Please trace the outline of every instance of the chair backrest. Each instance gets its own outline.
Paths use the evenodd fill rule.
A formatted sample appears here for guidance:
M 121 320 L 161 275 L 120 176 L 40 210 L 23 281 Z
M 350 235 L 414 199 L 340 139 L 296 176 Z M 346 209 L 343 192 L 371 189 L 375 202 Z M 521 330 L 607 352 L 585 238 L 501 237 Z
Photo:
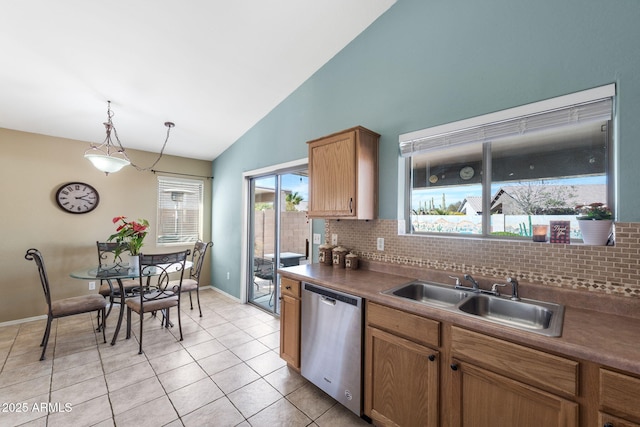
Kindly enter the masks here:
M 97 241 L 96 243 L 97 247 L 99 267 L 106 265 L 121 265 L 123 261 L 120 256 L 116 256 L 116 253 L 120 254 L 128 250 L 126 242 L 101 242 Z
M 139 259 L 140 283 L 141 289 L 147 289 L 143 292 L 140 292 L 141 303 L 152 300 L 158 300 L 176 295 L 180 297 L 180 289 L 184 274 L 185 266 L 190 250 L 177 252 L 158 254 L 140 254 Z M 179 281 L 172 280 L 170 275 L 179 275 Z M 151 285 L 151 277 L 157 278 L 157 282 Z
M 190 277 L 198 282 L 199 282 L 199 278 L 203 265 L 208 248 L 214 244 L 211 242 L 205 243 L 199 239 L 195 244 L 192 254 L 192 261 L 193 263 L 191 268 Z
M 42 255 L 38 249 L 31 248 L 27 250 L 25 255 L 25 259 L 32 260 L 36 263 L 38 270 L 41 283 L 44 293 L 45 297 L 48 307 L 49 313 L 51 313 L 51 299 L 50 288 L 48 278 L 44 262 Z
M 266 280 L 273 280 L 274 266 L 273 261 L 258 257 L 254 257 L 254 275 L 259 278 Z

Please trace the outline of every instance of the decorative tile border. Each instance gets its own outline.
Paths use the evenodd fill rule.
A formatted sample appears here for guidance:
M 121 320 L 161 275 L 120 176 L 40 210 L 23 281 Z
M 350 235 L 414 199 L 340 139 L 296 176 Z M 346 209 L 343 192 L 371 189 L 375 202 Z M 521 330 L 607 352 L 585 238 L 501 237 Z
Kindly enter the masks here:
M 595 246 L 541 243 L 487 239 L 431 236 L 398 236 L 396 220 L 352 221 L 327 220 L 325 224 L 325 235 L 337 234 L 339 244 L 349 249 L 364 259 L 456 273 L 466 273 L 501 279 L 511 276 L 523 281 L 550 286 L 629 297 L 640 297 L 640 223 L 616 223 L 616 246 Z M 376 251 L 376 240 L 380 237 L 385 238 L 385 252 Z

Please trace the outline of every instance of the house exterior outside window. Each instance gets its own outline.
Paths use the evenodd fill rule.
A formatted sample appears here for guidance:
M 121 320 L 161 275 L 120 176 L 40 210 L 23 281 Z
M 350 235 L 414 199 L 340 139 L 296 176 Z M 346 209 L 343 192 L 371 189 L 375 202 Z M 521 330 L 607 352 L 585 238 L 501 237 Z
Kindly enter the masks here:
M 403 194 L 404 233 L 498 237 L 531 239 L 534 224 L 548 224 L 552 221 L 569 221 L 571 239 L 581 239 L 576 217 L 576 206 L 598 202 L 613 207 L 613 165 L 611 153 L 613 148 L 613 100 L 615 86 L 607 86 L 407 134 L 400 135 L 401 178 L 406 184 Z

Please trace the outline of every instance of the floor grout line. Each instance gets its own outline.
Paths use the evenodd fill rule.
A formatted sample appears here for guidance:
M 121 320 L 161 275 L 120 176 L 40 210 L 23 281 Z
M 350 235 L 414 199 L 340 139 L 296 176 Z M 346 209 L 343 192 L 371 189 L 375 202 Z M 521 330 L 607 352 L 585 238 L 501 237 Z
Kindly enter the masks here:
M 300 418 L 299 414 L 303 414 L 310 422 L 302 425 L 318 426 L 320 418 L 345 417 L 344 425 L 369 425 L 348 411 L 339 411 L 340 405 L 289 368 L 279 358 L 278 347 L 272 348 L 274 341 L 273 334 L 278 333 L 279 325 L 270 317 L 265 317 L 265 311 L 253 306 L 239 303 L 212 290 L 200 290 L 203 317 L 199 317 L 197 303 L 191 311 L 187 303 L 182 309 L 182 317 L 184 341 L 179 341 L 178 325 L 168 329 L 159 329 L 159 318 L 145 318 L 143 331 L 144 335 L 143 352 L 145 358 L 139 361 L 150 366 L 152 375 L 139 383 L 154 378 L 159 386 L 153 393 L 160 394 L 143 402 L 116 414 L 117 408 L 113 398 L 118 396 L 118 390 L 129 387 L 136 382 L 113 389 L 115 379 L 107 380 L 114 372 L 122 372 L 110 364 L 126 361 L 129 354 L 133 362 L 138 355 L 139 323 L 132 318 L 132 338 L 126 341 L 126 312 L 117 342 L 113 347 L 110 343 L 117 318 L 117 310 L 106 320 L 107 344 L 102 343 L 102 333 L 95 330 L 92 314 L 87 320 L 77 320 L 78 316 L 67 319 L 56 319 L 52 329 L 47 357 L 44 363 L 51 363 L 47 396 L 51 402 L 54 391 L 54 375 L 74 367 L 74 355 L 96 349 L 100 362 L 101 375 L 89 379 L 101 377 L 107 394 L 82 401 L 76 405 L 87 403 L 99 398 L 106 398 L 110 420 L 90 420 L 91 414 L 72 414 L 87 417 L 86 424 L 115 425 L 133 410 L 139 411 L 146 406 L 150 407 L 158 399 L 167 398 L 177 418 L 151 421 L 146 425 L 202 425 L 199 416 L 204 416 L 210 408 L 222 405 L 219 400 L 226 399 L 227 404 L 223 405 L 230 412 L 216 415 L 215 419 L 229 417 L 235 425 L 252 426 L 251 421 L 260 420 L 267 426 L 276 425 L 281 421 L 265 421 L 275 405 L 286 403 L 283 407 L 292 412 L 292 419 Z M 0 347 L 10 341 L 8 352 L 0 364 L 0 397 L 6 387 L 24 382 L 15 382 L 11 375 L 15 370 L 29 366 L 35 369 L 44 362 L 29 362 L 35 351 L 39 360 L 41 348 L 38 332 L 44 328 L 42 319 L 18 325 L 16 332 L 8 331 L 6 339 L 0 338 Z M 243 388 L 256 384 L 260 380 L 277 393 L 277 400 L 262 406 L 257 406 L 257 411 L 246 417 L 241 410 L 255 403 L 239 400 Z M 181 396 L 179 392 L 207 378 L 220 392 L 220 396 L 209 401 L 206 396 L 194 395 L 194 399 L 201 399 L 193 406 L 179 407 L 180 402 L 172 400 L 170 395 Z M 227 391 L 223 390 L 213 378 L 218 374 L 241 366 L 256 374 L 256 378 L 245 381 L 241 380 Z M 201 377 L 197 373 L 192 380 L 177 381 L 177 388 L 168 389 L 172 375 L 163 375 L 192 364 L 205 374 Z M 61 416 L 49 414 L 36 418 L 22 417 L 31 426 L 46 426 L 58 423 Z M 223 357 L 214 358 L 224 352 L 239 360 L 221 370 L 217 370 L 211 363 L 226 363 Z M 210 354 L 200 354 L 197 350 L 190 352 L 190 348 L 215 341 L 215 351 Z M 93 344 L 86 347 L 86 328 L 93 328 Z M 63 390 L 89 380 L 79 378 L 75 383 L 67 384 L 55 391 Z M 171 355 L 185 357 L 185 363 L 179 362 L 173 367 Z M 13 425 L 20 425 L 20 416 L 11 413 Z M 240 338 L 228 336 L 242 332 L 252 339 L 246 341 L 239 333 Z M 257 331 L 264 327 L 264 331 L 255 333 L 261 336 L 256 337 L 246 331 L 253 328 Z M 267 349 L 255 355 L 250 345 L 258 343 L 257 350 Z M 167 358 L 169 369 L 162 368 L 163 358 Z M 321 400 L 308 403 L 310 396 Z M 293 396 L 299 398 L 296 405 L 292 400 Z M 63 364 L 55 365 L 59 360 L 64 360 Z M 7 377 L 14 384 L 5 383 Z M 140 421 L 137 426 L 141 427 L 146 424 Z M 287 369 L 287 374 L 276 371 Z M 272 343 L 267 346 L 261 339 Z M 151 355 L 147 350 L 159 352 Z M 189 412 L 180 413 L 187 407 Z M 219 340 L 227 335 L 227 340 Z M 58 372 L 57 367 L 65 368 Z M 195 341 L 190 342 L 190 335 Z M 304 389 L 308 385 L 313 388 Z M 16 328 L 12 325 L 6 328 Z M 175 354 L 183 351 L 182 355 Z

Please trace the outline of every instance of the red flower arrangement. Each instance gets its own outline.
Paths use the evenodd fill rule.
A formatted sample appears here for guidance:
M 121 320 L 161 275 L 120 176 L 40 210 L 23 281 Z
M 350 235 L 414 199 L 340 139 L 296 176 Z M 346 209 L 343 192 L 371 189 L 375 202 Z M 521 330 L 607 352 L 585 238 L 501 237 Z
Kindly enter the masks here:
M 146 219 L 138 219 L 138 221 L 127 221 L 125 216 L 119 216 L 113 218 L 112 222 L 115 224 L 121 221 L 121 224 L 117 227 L 116 232 L 109 237 L 106 241 L 111 241 L 115 240 L 118 243 L 125 242 L 131 255 L 139 255 L 142 248 L 144 239 L 147 235 L 149 224 Z M 120 251 L 116 250 L 114 254 L 116 258 L 120 256 Z

